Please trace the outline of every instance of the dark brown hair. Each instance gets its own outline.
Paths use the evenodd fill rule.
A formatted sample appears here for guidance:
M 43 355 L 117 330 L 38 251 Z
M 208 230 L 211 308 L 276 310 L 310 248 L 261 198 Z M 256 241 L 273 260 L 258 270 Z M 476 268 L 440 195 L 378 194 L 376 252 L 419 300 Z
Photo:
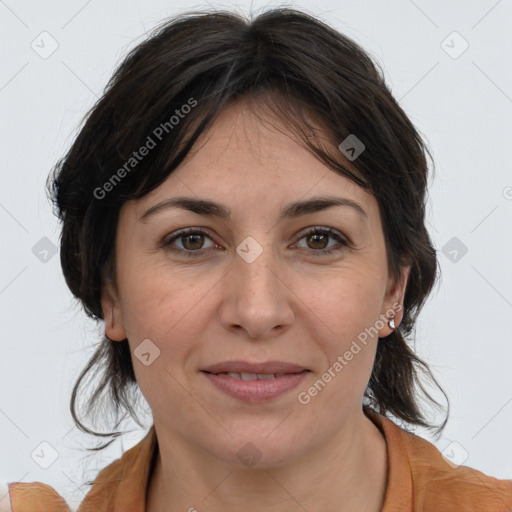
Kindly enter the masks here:
M 419 377 L 425 375 L 442 390 L 428 367 L 410 348 L 406 339 L 412 335 L 416 318 L 435 282 L 439 271 L 436 255 L 424 222 L 428 172 L 426 155 L 433 160 L 424 142 L 385 84 L 382 69 L 359 45 L 311 15 L 292 9 L 280 8 L 267 11 L 250 20 L 232 12 L 189 12 L 166 21 L 124 59 L 108 83 L 103 94 L 84 119 L 80 132 L 66 155 L 56 165 L 48 180 L 48 189 L 62 224 L 60 260 L 67 284 L 91 318 L 103 319 L 100 297 L 105 278 L 115 279 L 115 240 L 119 210 L 125 201 L 140 198 L 160 185 L 184 159 L 200 135 L 207 132 L 222 109 L 240 100 L 249 101 L 255 110 L 270 109 L 314 155 L 332 169 L 358 183 L 377 198 L 382 219 L 390 274 L 398 281 L 402 265 L 412 265 L 404 298 L 404 317 L 399 327 L 379 343 L 363 406 L 384 414 L 389 413 L 406 423 L 432 429 L 418 403 L 417 385 L 431 403 L 439 405 L 422 386 Z M 86 416 L 106 405 L 109 414 L 114 412 L 116 429 L 129 414 L 138 423 L 134 400 L 138 390 L 127 340 L 117 342 L 104 337 L 74 386 L 70 407 L 75 424 L 84 432 L 115 439 L 122 432 L 98 433 L 83 425 L 76 412 L 78 392 L 89 373 L 95 389 L 87 401 Z M 337 145 L 354 134 L 366 147 L 350 167 Z M 150 138 L 154 144 L 144 157 L 135 159 L 134 152 L 150 145 Z M 314 136 L 317 125 L 330 142 L 330 146 Z M 449 415 L 437 430 L 440 434 Z

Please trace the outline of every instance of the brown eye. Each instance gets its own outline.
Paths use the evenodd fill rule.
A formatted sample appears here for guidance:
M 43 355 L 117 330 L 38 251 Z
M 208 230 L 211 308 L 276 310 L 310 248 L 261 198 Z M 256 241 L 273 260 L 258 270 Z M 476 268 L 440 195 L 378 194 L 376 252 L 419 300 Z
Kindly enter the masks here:
M 306 240 L 306 247 L 302 247 L 300 248 L 310 249 L 310 252 L 315 256 L 320 256 L 343 250 L 350 245 L 347 240 L 336 231 L 330 228 L 322 228 L 316 227 L 311 229 L 302 236 L 299 241 Z M 329 247 L 329 238 L 338 241 L 338 244 L 334 244 Z
M 179 238 L 184 242 L 181 242 L 185 249 L 190 250 L 196 250 L 201 249 L 204 242 L 204 235 L 200 234 L 192 234 L 188 235 L 184 235 Z
M 177 233 L 173 236 L 163 241 L 162 246 L 167 248 L 179 254 L 183 254 L 189 256 L 199 256 L 203 254 L 216 245 L 212 242 L 210 246 L 205 247 L 204 245 L 206 240 L 211 240 L 211 237 L 205 232 L 199 229 L 193 228 L 188 228 Z M 180 244 L 176 246 L 177 242 Z
M 316 233 L 309 235 L 306 237 L 308 240 L 311 248 L 316 249 L 325 249 L 327 246 L 329 237 L 324 234 L 321 234 Z

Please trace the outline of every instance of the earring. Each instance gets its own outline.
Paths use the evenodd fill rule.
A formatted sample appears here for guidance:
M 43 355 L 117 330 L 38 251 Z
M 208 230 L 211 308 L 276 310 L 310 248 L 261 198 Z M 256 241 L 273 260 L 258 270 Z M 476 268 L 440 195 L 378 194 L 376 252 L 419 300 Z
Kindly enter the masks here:
M 396 329 L 395 328 L 394 318 L 392 318 L 388 323 L 390 328 L 392 329 Z

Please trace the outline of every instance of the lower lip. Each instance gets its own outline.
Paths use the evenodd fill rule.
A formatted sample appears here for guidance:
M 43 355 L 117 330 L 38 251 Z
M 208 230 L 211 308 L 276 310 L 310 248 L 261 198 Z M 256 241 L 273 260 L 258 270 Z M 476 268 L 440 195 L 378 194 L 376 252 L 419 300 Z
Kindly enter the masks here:
M 271 379 L 257 380 L 244 380 L 232 378 L 228 375 L 217 375 L 210 373 L 202 372 L 216 387 L 225 393 L 235 398 L 252 403 L 261 403 L 278 397 L 298 386 L 310 371 L 305 370 L 303 372 L 285 375 Z

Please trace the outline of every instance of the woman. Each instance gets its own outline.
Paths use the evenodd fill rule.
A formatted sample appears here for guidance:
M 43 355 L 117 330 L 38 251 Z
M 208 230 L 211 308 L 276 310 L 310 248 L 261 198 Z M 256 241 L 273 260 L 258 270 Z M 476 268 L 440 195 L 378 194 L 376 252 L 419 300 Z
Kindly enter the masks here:
M 422 372 L 435 382 L 426 364 L 412 352 L 405 341 L 437 277 L 437 256 L 425 227 L 426 148 L 414 127 L 391 95 L 374 63 L 358 45 L 314 18 L 292 9 L 267 11 L 250 23 L 231 13 L 192 13 L 167 22 L 127 57 L 92 110 L 68 154 L 57 164 L 50 186 L 62 227 L 61 260 L 67 284 L 91 317 L 104 321 L 105 337 L 75 386 L 70 409 L 80 429 L 101 436 L 83 424 L 76 413 L 77 393 L 87 374 L 101 367 L 104 372 L 87 407 L 92 413 L 108 395 L 119 420 L 124 410 L 134 415 L 133 392 L 139 388 L 151 409 L 154 422 L 145 439 L 99 473 L 78 511 L 137 511 L 332 510 L 341 511 L 511 511 L 512 481 L 497 479 L 444 458 L 434 445 L 394 424 L 386 413 L 408 424 L 432 428 L 420 408 L 418 388 L 433 402 L 420 383 Z M 39 483 L 13 483 L 9 487 L 12 510 L 69 510 L 54 490 Z

